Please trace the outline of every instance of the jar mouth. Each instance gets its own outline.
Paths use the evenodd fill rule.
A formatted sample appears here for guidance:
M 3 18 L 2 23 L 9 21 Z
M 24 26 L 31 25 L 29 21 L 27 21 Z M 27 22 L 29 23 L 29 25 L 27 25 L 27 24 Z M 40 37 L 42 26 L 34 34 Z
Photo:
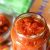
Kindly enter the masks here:
M 43 36 L 46 28 L 46 22 L 44 18 L 42 18 L 44 17 L 35 13 L 29 12 L 30 13 L 25 13 L 21 15 L 18 16 L 15 21 L 14 23 L 15 23 L 17 19 L 18 22 L 19 20 L 24 18 L 27 17 L 31 17 L 32 15 L 36 18 L 42 21 L 44 26 L 44 30 L 39 34 L 35 35 L 34 34 L 30 36 L 28 36 L 30 35 L 26 36 L 19 32 L 15 30 L 15 32 L 16 32 L 18 36 L 24 37 L 35 38 L 42 36 Z M 15 26 L 15 25 L 14 24 L 14 26 Z

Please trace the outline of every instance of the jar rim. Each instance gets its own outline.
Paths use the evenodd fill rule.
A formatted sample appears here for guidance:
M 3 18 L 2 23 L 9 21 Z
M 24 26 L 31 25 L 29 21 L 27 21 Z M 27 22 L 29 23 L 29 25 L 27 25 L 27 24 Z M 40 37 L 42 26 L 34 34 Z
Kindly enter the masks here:
M 43 36 L 46 29 L 47 24 L 46 23 L 45 18 L 43 16 L 33 12 L 27 12 L 29 13 L 24 13 L 20 15 L 15 19 L 14 24 L 15 22 L 16 20 L 20 20 L 21 18 L 25 18 L 21 16 L 25 15 L 28 15 L 29 17 L 30 14 L 35 16 L 37 18 L 43 21 L 44 27 L 44 32 L 43 30 L 40 34 L 36 35 L 27 36 L 27 37 L 34 38 L 35 38 Z M 21 34 L 19 34 L 19 33 L 15 31 L 19 36 L 25 37 L 25 35 Z M 26 17 L 27 16 L 25 16 L 25 17 Z M 14 26 L 15 26 L 16 25 L 14 25 Z

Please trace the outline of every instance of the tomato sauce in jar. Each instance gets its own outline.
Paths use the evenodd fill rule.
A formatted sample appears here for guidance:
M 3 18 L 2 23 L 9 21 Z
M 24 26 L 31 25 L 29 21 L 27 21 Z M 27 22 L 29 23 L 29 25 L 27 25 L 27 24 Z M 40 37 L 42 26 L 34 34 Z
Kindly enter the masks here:
M 11 31 L 11 36 L 13 44 L 13 48 L 12 46 L 13 50 L 46 50 L 47 46 L 47 41 L 49 36 L 49 32 L 45 19 L 40 15 L 33 13 L 25 13 L 27 14 L 23 14 L 16 18 L 15 23 L 14 21 L 14 25 Z
M 2 13 L 0 13 L 0 43 L 3 43 L 8 37 L 9 32 L 11 24 L 11 23 L 8 17 L 10 17 L 6 14 Z
M 8 30 L 10 26 L 10 22 L 9 19 L 7 19 L 6 15 L 2 14 L 0 14 L 0 35 L 5 33 L 6 31 L 7 33 L 7 29 Z

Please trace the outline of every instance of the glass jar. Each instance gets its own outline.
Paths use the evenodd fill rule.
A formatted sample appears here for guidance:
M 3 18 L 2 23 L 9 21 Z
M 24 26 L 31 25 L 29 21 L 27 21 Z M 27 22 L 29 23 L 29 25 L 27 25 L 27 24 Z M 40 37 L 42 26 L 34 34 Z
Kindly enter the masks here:
M 35 13 L 27 13 L 23 14 L 16 18 L 16 21 L 15 19 L 14 25 L 11 30 L 11 34 L 12 44 L 13 42 L 12 46 L 13 50 L 46 50 L 47 46 L 47 43 L 49 35 L 49 31 L 45 20 L 42 16 Z
M 4 12 L 0 12 L 0 42 L 1 44 L 6 41 L 9 37 L 10 35 L 10 30 L 13 23 L 13 16 L 10 15 Z

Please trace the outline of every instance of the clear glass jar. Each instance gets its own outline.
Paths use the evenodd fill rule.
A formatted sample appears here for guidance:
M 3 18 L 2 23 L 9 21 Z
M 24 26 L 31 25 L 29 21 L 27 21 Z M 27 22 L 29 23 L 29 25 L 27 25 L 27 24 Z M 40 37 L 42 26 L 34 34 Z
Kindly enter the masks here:
M 27 14 L 23 14 L 16 18 L 15 23 L 14 21 L 14 26 L 12 27 L 11 34 L 12 41 L 13 45 L 12 46 L 13 50 L 46 50 L 47 46 L 47 43 L 49 35 L 49 31 L 45 20 L 42 16 L 35 13 L 25 13 Z M 23 21 L 24 21 L 24 22 L 23 23 Z M 32 32 L 31 33 L 31 31 L 32 31 Z
M 10 35 L 10 30 L 13 23 L 13 16 L 10 15 L 4 12 L 0 12 L 0 43 L 2 43 L 6 41 L 9 37 Z

